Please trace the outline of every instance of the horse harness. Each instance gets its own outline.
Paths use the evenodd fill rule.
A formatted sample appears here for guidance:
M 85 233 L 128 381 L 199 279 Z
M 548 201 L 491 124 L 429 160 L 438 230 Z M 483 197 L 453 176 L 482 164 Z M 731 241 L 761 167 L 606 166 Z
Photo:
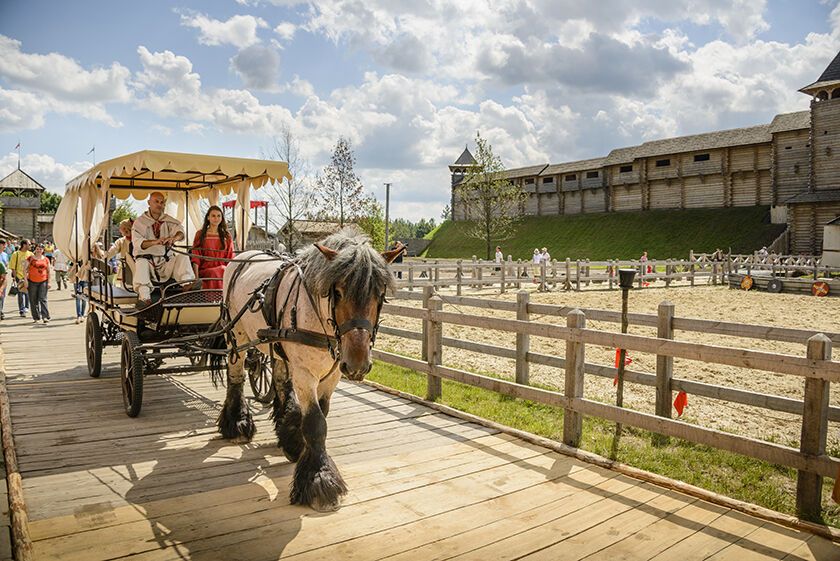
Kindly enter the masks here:
M 375 324 L 364 318 L 353 318 L 338 325 L 336 318 L 336 310 L 338 295 L 336 285 L 331 286 L 329 292 L 330 317 L 325 321 L 313 296 L 303 282 L 305 271 L 296 260 L 287 259 L 276 272 L 253 291 L 249 300 L 237 316 L 230 321 L 227 329 L 233 362 L 238 355 L 235 341 L 232 334 L 232 327 L 246 309 L 254 313 L 260 308 L 264 319 L 269 327 L 256 331 L 260 343 L 270 343 L 272 353 L 276 353 L 284 362 L 288 362 L 288 357 L 283 346 L 284 342 L 297 343 L 312 347 L 327 349 L 337 365 L 340 361 L 340 341 L 342 336 L 353 329 L 364 329 L 370 333 L 370 348 L 374 345 L 380 322 L 381 309 L 384 303 L 384 294 L 379 296 Z M 297 307 L 302 286 L 324 332 L 301 329 L 297 323 Z M 256 253 L 235 270 L 227 289 L 223 313 L 230 320 L 229 311 L 227 307 L 232 289 L 247 264 Z M 281 307 L 277 309 L 277 298 L 282 282 L 291 271 L 298 273 L 291 284 Z M 288 308 L 290 325 L 286 327 L 281 326 Z M 327 324 L 333 329 L 333 335 L 328 334 Z

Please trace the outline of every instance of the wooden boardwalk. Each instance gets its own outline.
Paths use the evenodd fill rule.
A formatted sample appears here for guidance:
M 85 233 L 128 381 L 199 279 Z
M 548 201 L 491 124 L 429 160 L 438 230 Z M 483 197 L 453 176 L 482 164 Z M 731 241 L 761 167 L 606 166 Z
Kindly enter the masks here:
M 6 302 L 7 319 L 0 324 L 0 342 L 4 351 L 16 444 L 37 559 L 90 561 L 112 559 L 150 560 L 397 559 L 646 559 L 667 560 L 714 559 L 840 559 L 840 547 L 835 543 L 612 472 L 364 386 L 345 383 L 339 387 L 330 413 L 328 446 L 351 490 L 341 511 L 325 515 L 287 503 L 292 467 L 275 446 L 267 411 L 258 407 L 258 437 L 249 445 L 233 445 L 217 438 L 213 425 L 223 393 L 202 376 L 148 377 L 142 415 L 130 420 L 122 410 L 116 347 L 105 350 L 103 378 L 89 379 L 84 362 L 84 326 L 73 324 L 68 293 L 51 292 L 53 320 L 49 327 L 12 315 L 12 298 Z

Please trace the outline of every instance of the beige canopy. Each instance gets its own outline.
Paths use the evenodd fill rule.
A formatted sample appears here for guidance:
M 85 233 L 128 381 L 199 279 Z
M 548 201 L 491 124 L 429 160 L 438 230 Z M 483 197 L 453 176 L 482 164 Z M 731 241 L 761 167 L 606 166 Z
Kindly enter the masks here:
M 54 219 L 53 236 L 57 246 L 74 261 L 87 261 L 86 249 L 90 240 L 97 240 L 107 225 L 107 206 L 110 194 L 123 200 L 130 196 L 143 201 L 151 192 L 159 191 L 167 195 L 167 212 L 183 222 L 188 235 L 187 244 L 202 222 L 198 202 L 204 198 L 211 204 L 218 204 L 220 196 L 236 193 L 237 201 L 234 212 L 237 235 L 236 246 L 243 249 L 250 227 L 250 188 L 258 189 L 270 182 L 277 182 L 291 178 L 286 162 L 145 150 L 99 163 L 67 183 L 66 192 Z

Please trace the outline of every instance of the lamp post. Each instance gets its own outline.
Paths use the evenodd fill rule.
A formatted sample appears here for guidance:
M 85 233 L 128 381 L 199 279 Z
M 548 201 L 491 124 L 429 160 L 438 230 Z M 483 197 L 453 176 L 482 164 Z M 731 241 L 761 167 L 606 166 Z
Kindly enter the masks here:
M 619 283 L 622 293 L 621 333 L 626 334 L 628 330 L 628 300 L 629 290 L 633 288 L 633 283 L 636 272 L 636 269 L 619 269 Z M 620 408 L 623 407 L 623 393 L 626 353 L 626 349 L 620 347 L 617 369 L 617 387 L 616 406 Z M 621 423 L 616 423 L 615 436 L 612 448 L 612 459 L 616 459 L 622 427 Z
M 387 251 L 389 247 L 389 205 L 390 191 L 391 183 L 384 183 L 386 190 L 385 218 L 385 250 Z

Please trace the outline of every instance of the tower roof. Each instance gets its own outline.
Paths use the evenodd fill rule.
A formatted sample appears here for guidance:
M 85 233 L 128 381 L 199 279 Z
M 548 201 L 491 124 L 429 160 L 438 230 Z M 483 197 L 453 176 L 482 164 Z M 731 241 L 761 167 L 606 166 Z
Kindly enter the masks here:
M 477 163 L 473 156 L 468 149 L 466 145 L 464 150 L 457 160 L 455 161 L 453 165 L 471 165 Z
M 13 171 L 5 177 L 0 180 L 0 191 L 8 190 L 17 192 L 29 190 L 39 192 L 46 190 L 43 186 L 30 176 L 18 168 Z
M 835 87 L 840 86 L 840 51 L 834 58 L 815 82 L 800 89 L 799 91 L 808 94 L 812 94 L 821 89 L 833 86 Z

